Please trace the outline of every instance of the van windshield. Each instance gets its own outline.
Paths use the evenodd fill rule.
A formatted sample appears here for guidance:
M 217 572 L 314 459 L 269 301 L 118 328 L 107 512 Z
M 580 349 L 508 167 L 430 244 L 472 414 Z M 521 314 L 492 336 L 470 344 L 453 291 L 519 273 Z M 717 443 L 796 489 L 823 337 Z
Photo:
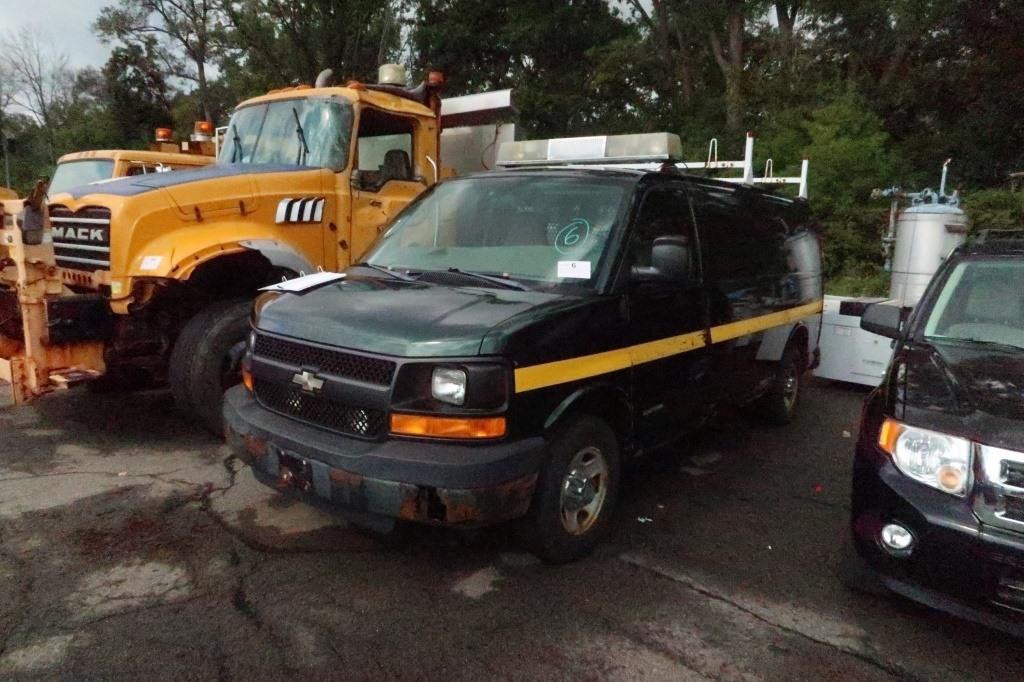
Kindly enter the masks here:
M 594 289 L 608 256 L 610 239 L 621 218 L 630 186 L 626 180 L 587 177 L 530 175 L 477 177 L 444 182 L 404 211 L 368 252 L 364 260 L 372 265 L 416 272 L 459 270 L 509 278 L 536 285 Z
M 934 341 L 953 341 L 1002 345 L 1024 350 L 1024 298 L 1021 293 L 1024 289 L 1024 260 L 989 258 L 968 260 L 958 264 L 946 281 L 924 327 L 924 338 Z
M 351 104 L 341 97 L 282 100 L 243 107 L 234 112 L 225 135 L 219 161 L 227 163 L 258 163 L 291 164 L 342 170 L 346 167 L 353 116 Z

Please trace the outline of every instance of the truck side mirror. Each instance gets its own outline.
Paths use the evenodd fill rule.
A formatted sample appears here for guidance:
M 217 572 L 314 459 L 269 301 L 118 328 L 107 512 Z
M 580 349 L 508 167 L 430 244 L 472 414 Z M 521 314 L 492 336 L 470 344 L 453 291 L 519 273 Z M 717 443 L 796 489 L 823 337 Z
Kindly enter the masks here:
M 860 321 L 861 328 L 869 332 L 889 338 L 896 339 L 901 335 L 902 311 L 899 306 L 883 303 L 870 305 L 866 307 Z
M 690 278 L 691 264 L 691 248 L 689 238 L 679 235 L 657 237 L 653 242 L 650 267 L 634 266 L 631 271 L 632 279 L 639 282 L 656 281 L 685 284 Z

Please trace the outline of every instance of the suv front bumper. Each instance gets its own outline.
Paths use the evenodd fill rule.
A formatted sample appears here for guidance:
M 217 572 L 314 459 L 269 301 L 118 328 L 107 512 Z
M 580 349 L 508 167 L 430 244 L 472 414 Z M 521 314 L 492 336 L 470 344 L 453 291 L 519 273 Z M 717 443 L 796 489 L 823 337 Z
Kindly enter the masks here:
M 224 411 L 226 438 L 234 453 L 251 466 L 256 478 L 266 485 L 296 495 L 310 503 L 329 506 L 356 523 L 378 527 L 386 526 L 385 519 L 401 519 L 437 525 L 472 527 L 488 525 L 523 516 L 528 511 L 545 450 L 543 438 L 538 437 L 509 442 L 469 444 L 392 439 L 381 442 L 367 442 L 335 434 L 283 417 L 262 407 L 243 386 L 236 386 L 225 394 Z
M 898 471 L 887 455 L 872 443 L 864 444 L 863 439 L 858 444 L 854 465 L 851 525 L 855 548 L 881 585 L 890 591 L 937 609 L 1024 637 L 1024 534 L 1006 531 L 981 524 L 973 511 L 970 500 L 954 497 L 914 481 Z M 915 542 L 908 553 L 888 552 L 879 539 L 881 528 L 889 522 L 897 522 L 912 531 Z

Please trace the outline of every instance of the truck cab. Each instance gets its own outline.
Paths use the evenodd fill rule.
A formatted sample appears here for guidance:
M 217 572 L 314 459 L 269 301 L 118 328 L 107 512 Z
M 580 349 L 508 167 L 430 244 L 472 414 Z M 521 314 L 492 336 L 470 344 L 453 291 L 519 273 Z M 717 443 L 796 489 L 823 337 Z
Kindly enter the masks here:
M 90 349 L 77 355 L 102 361 L 65 367 L 41 358 L 20 363 L 31 375 L 14 383 L 16 401 L 27 400 L 56 388 L 53 376 L 74 376 L 92 380 L 105 376 L 109 385 L 168 379 L 180 410 L 219 433 L 221 394 L 237 377 L 237 354 L 231 352 L 244 338 L 252 298 L 259 287 L 319 269 L 341 269 L 358 260 L 386 222 L 440 178 L 440 90 L 444 79 L 437 73 L 416 89 L 404 87 L 405 75 L 389 69 L 387 83 L 334 86 L 324 76 L 314 86 L 302 85 L 274 91 L 239 103 L 224 134 L 217 164 L 169 173 L 142 173 L 103 182 L 56 188 L 49 195 L 49 214 L 54 226 L 44 241 L 53 243 L 52 255 L 39 258 L 34 265 L 60 286 L 42 297 L 75 299 L 75 306 L 60 306 L 63 315 L 20 330 L 19 321 L 7 326 L 6 362 L 13 360 L 10 349 L 68 345 Z M 17 280 L 11 275 L 0 281 L 0 298 L 7 298 L 7 307 L 21 312 L 31 302 L 19 299 Z M 11 225 L 6 239 L 20 241 L 21 233 Z

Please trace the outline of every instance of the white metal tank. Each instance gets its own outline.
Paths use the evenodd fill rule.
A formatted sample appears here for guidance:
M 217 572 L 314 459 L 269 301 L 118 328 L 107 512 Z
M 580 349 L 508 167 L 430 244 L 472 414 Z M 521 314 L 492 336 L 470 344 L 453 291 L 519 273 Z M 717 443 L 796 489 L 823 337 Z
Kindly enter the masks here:
M 889 297 L 903 307 L 913 307 L 919 301 L 932 277 L 951 250 L 963 242 L 968 231 L 967 216 L 960 208 L 956 199 L 942 203 L 937 202 L 942 195 L 922 191 L 915 199 L 915 204 L 900 211 L 896 223 L 895 246 L 892 259 L 892 270 Z

